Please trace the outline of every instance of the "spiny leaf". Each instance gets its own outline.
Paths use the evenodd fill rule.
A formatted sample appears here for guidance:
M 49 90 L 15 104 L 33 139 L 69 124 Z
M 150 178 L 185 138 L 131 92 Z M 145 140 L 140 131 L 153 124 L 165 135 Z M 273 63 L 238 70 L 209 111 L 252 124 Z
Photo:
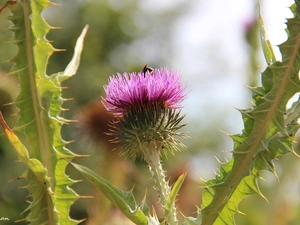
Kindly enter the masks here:
M 38 199 L 34 199 L 30 206 L 31 213 L 26 219 L 37 224 L 43 224 L 39 219 L 31 216 L 37 215 L 42 211 L 48 214 L 48 221 L 52 224 L 77 224 L 79 221 L 72 220 L 69 216 L 70 207 L 79 197 L 70 187 L 74 182 L 65 174 L 65 170 L 68 163 L 65 159 L 71 160 L 78 156 L 70 151 L 65 146 L 68 142 L 64 141 L 61 136 L 61 126 L 69 121 L 61 117 L 62 105 L 65 100 L 61 97 L 62 91 L 61 82 L 75 74 L 78 67 L 84 39 L 87 29 L 85 28 L 76 45 L 73 58 L 64 72 L 48 76 L 46 72 L 49 58 L 56 50 L 45 37 L 51 28 L 47 23 L 42 16 L 42 11 L 52 3 L 46 0 L 38 0 L 34 1 L 24 0 L 20 0 L 13 4 L 8 6 L 13 14 L 9 18 L 13 24 L 10 30 L 14 31 L 14 38 L 11 42 L 17 45 L 18 49 L 18 53 L 11 61 L 15 63 L 10 73 L 16 75 L 20 81 L 21 91 L 15 103 L 20 109 L 20 118 L 14 129 L 20 131 L 25 137 L 26 145 L 30 158 L 38 160 L 47 172 L 47 176 L 52 178 L 49 186 L 53 191 L 52 198 L 45 198 L 46 209 L 33 203 Z M 32 189 L 33 177 L 27 172 L 27 178 L 31 182 L 28 187 L 29 192 L 38 192 L 38 189 Z M 35 193 L 30 194 L 35 197 Z
M 28 166 L 28 170 L 26 173 L 26 177 L 29 181 L 27 188 L 32 196 L 33 200 L 29 206 L 25 211 L 31 210 L 28 216 L 32 222 L 31 224 L 38 224 L 36 225 L 45 224 L 55 224 L 57 220 L 54 215 L 50 218 L 49 215 L 52 211 L 51 209 L 49 213 L 47 209 L 49 207 L 48 202 L 52 202 L 53 194 L 51 190 L 50 180 L 47 175 L 47 171 L 44 167 L 40 161 L 34 158 L 30 158 L 28 151 L 14 132 L 9 128 L 5 122 L 1 112 L 0 113 L 0 123 L 10 142 L 13 146 L 17 152 L 20 160 L 22 162 Z M 30 209 L 37 208 L 43 209 L 39 211 Z
M 87 178 L 90 182 L 110 200 L 114 206 L 121 210 L 128 218 L 137 224 L 144 225 L 148 224 L 148 218 L 144 213 L 149 211 L 147 207 L 145 211 L 145 205 L 143 205 L 143 212 L 141 209 L 136 203 L 131 191 L 129 192 L 125 192 L 119 189 L 114 186 L 108 181 L 95 173 L 91 170 L 86 167 L 73 163 L 70 164 L 73 166 Z
M 299 32 L 300 28 L 300 2 L 298 1 L 291 7 L 294 14 L 294 19 L 288 19 L 287 25 L 288 29 L 288 40 L 279 46 L 282 54 L 282 62 L 272 62 L 273 59 L 272 53 L 268 60 L 270 64 L 262 75 L 262 87 L 250 88 L 253 92 L 253 108 L 246 110 L 241 110 L 244 124 L 244 131 L 240 134 L 231 136 L 234 142 L 234 147 L 232 159 L 228 163 L 221 164 L 220 173 L 213 179 L 206 182 L 206 187 L 203 193 L 203 202 L 201 207 L 202 225 L 214 224 L 227 225 L 234 224 L 234 215 L 238 210 L 238 204 L 244 197 L 255 194 L 262 195 L 257 184 L 257 179 L 261 170 L 269 170 L 276 175 L 274 165 L 272 161 L 279 156 L 290 152 L 294 152 L 292 145 L 293 138 L 295 134 L 299 129 L 299 125 L 296 121 L 299 117 L 299 113 L 291 113 L 287 108 L 288 101 L 300 90 L 300 82 L 298 77 L 298 73 L 300 68 L 300 36 Z M 293 104 L 293 110 L 297 109 L 299 103 L 299 99 Z

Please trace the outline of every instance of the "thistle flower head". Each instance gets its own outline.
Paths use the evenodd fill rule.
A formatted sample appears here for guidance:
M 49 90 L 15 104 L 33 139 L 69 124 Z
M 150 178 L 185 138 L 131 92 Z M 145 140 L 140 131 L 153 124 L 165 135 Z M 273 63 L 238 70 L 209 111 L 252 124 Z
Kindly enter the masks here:
M 107 110 L 114 113 L 117 118 L 116 121 L 111 122 L 111 134 L 115 136 L 113 142 L 119 143 L 123 148 L 123 155 L 128 154 L 134 158 L 139 150 L 140 146 L 144 144 L 150 144 L 155 146 L 158 150 L 163 149 L 169 149 L 172 153 L 177 144 L 182 143 L 173 137 L 185 135 L 176 131 L 183 126 L 179 124 L 184 117 L 180 115 L 181 103 L 186 95 L 184 93 L 185 87 L 180 84 L 180 75 L 174 71 L 171 71 L 166 67 L 143 72 L 118 74 L 109 78 L 109 83 L 104 88 L 106 96 L 102 101 Z
M 170 71 L 166 68 L 155 69 L 151 74 L 149 72 L 129 73 L 120 74 L 110 77 L 109 84 L 104 87 L 107 96 L 103 102 L 107 110 L 116 113 L 123 113 L 133 108 L 157 106 L 162 105 L 166 108 L 171 109 L 181 108 L 180 104 L 184 98 L 184 87 L 181 86 L 179 74 L 173 71 Z

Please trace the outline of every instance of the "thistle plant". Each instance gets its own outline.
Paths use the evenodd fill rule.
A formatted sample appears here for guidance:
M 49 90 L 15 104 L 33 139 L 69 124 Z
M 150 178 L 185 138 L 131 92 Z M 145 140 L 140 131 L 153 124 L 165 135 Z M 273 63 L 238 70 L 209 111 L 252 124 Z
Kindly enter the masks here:
M 31 224 L 57 224 L 64 225 L 81 223 L 69 215 L 73 202 L 82 197 L 70 188 L 75 182 L 66 173 L 67 166 L 71 165 L 79 172 L 110 200 L 112 204 L 134 223 L 140 225 L 175 225 L 180 224 L 176 202 L 176 198 L 185 178 L 184 172 L 173 184 L 169 184 L 162 163 L 161 156 L 169 153 L 173 154 L 184 146 L 178 138 L 186 136 L 179 130 L 185 125 L 181 114 L 182 102 L 186 96 L 186 85 L 181 83 L 181 77 L 177 72 L 166 67 L 153 69 L 146 66 L 141 72 L 129 72 L 111 76 L 104 88 L 105 96 L 102 97 L 102 102 L 107 111 L 115 115 L 109 125 L 110 129 L 107 133 L 111 138 L 112 142 L 120 146 L 122 156 L 136 160 L 141 157 L 148 165 L 153 183 L 164 213 L 158 217 L 156 212 L 147 206 L 147 196 L 138 204 L 132 191 L 123 191 L 91 169 L 73 162 L 74 157 L 81 157 L 65 147 L 69 142 L 64 140 L 61 135 L 61 127 L 71 121 L 61 117 L 62 105 L 66 100 L 62 96 L 63 87 L 62 82 L 74 75 L 78 68 L 87 26 L 83 31 L 76 44 L 73 58 L 64 71 L 48 75 L 46 74 L 49 57 L 57 51 L 46 37 L 51 28 L 43 17 L 43 10 L 52 4 L 46 0 L 8 0 L 0 9 L 0 13 L 10 9 L 11 14 L 7 19 L 11 21 L 9 29 L 13 34 L 11 42 L 18 47 L 18 54 L 11 60 L 14 64 L 8 76 L 16 76 L 20 83 L 20 94 L 13 102 L 19 109 L 19 119 L 14 127 L 9 127 L 0 111 L 0 124 L 6 137 L 14 148 L 19 161 L 26 165 L 26 171 L 20 171 L 19 179 L 26 179 L 28 183 L 26 187 L 29 194 L 27 214 L 23 220 Z M 287 153 L 295 153 L 293 142 L 299 129 L 300 107 L 300 98 L 295 99 L 295 95 L 299 94 L 300 86 L 299 74 L 300 64 L 300 2 L 297 0 L 290 8 L 294 17 L 287 20 L 288 40 L 279 46 L 282 57 L 281 61 L 276 58 L 264 30 L 262 18 L 260 18 L 262 45 L 268 66 L 261 76 L 261 86 L 249 88 L 253 92 L 251 108 L 240 110 L 244 126 L 241 134 L 230 135 L 234 145 L 231 159 L 224 163 L 220 162 L 220 171 L 214 178 L 207 181 L 202 185 L 202 204 L 196 207 L 197 215 L 193 217 L 183 217 L 182 225 L 230 225 L 235 224 L 234 214 L 239 212 L 238 205 L 243 198 L 256 194 L 263 197 L 258 181 L 262 169 L 276 174 L 274 160 Z M 83 123 L 87 122 L 91 132 L 98 129 L 90 118 L 95 116 L 94 110 L 85 115 Z M 100 139 L 96 134 L 91 140 Z M 294 99 L 292 105 L 290 99 Z
M 139 152 L 148 164 L 152 175 L 159 198 L 165 212 L 165 216 L 169 224 L 177 224 L 174 202 L 170 201 L 170 187 L 166 181 L 165 175 L 161 164 L 160 155 L 166 151 L 174 152 L 177 148 L 177 145 L 183 145 L 175 136 L 186 136 L 182 133 L 176 131 L 185 125 L 180 123 L 185 116 L 180 116 L 180 111 L 177 110 L 185 96 L 184 91 L 185 88 L 181 85 L 179 74 L 166 68 L 154 69 L 151 73 L 148 71 L 144 72 L 119 74 L 111 77 L 108 84 L 104 87 L 107 97 L 103 99 L 103 103 L 108 111 L 114 112 L 117 119 L 111 123 L 111 134 L 116 137 L 111 141 L 119 143 L 123 150 L 122 155 L 128 156 L 135 158 Z

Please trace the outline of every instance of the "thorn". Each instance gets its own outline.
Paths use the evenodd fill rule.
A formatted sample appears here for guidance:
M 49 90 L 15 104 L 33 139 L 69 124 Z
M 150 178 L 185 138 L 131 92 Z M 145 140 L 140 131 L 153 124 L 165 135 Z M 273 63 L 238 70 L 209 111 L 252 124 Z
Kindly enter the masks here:
M 262 181 L 266 181 L 266 179 L 260 176 L 259 175 L 259 179 L 264 180 Z
M 50 7 L 50 5 L 53 6 L 61 6 L 62 4 L 51 2 L 49 1 L 48 3 Z
M 202 178 L 198 173 L 197 175 L 202 182 L 206 183 L 207 181 Z
M 199 185 L 199 188 L 205 189 L 203 188 L 209 188 L 211 186 L 207 185 L 206 184 L 206 180 L 205 182 L 202 178 L 202 180 L 204 183 L 204 185 Z
M 77 123 L 79 121 L 75 120 L 67 120 L 65 121 L 68 125 L 68 123 Z
M 221 152 L 228 153 L 234 153 L 234 151 L 232 150 L 221 150 Z M 227 160 L 227 162 L 228 162 L 228 161 Z
M 269 203 L 268 199 L 260 192 L 258 193 L 257 194 L 263 198 L 267 203 Z
M 249 149 L 248 151 L 241 152 L 234 150 L 232 150 L 231 153 L 238 155 L 238 154 L 241 155 L 248 153 L 249 153 Z
M 9 106 L 14 105 L 14 102 L 9 102 L 11 103 L 6 103 L 2 105 L 4 106 Z
M 85 221 L 86 220 L 88 219 L 86 218 L 80 220 L 76 220 L 76 223 L 79 224 Z
M 50 29 L 55 30 L 61 30 L 63 28 L 59 27 L 52 27 L 51 25 Z
M 86 157 L 90 157 L 90 155 L 85 155 L 79 154 L 81 155 L 77 154 L 75 155 L 71 156 L 77 158 Z
M 61 111 L 69 111 L 69 109 L 67 108 L 61 108 Z
M 23 221 L 28 222 L 26 218 L 24 218 L 22 219 L 17 220 L 13 221 L 16 223 L 23 222 L 25 222 Z
M 17 177 L 12 179 L 6 182 L 9 182 L 7 183 L 11 182 L 22 179 L 26 178 L 21 176 L 19 177 Z
M 19 116 L 19 112 L 17 112 L 12 114 L 11 113 L 11 117 Z M 15 104 L 16 103 L 12 104 L 15 105 Z M 13 129 L 14 131 L 14 128 Z
M 216 157 L 218 156 L 214 156 L 214 157 L 220 165 L 221 164 L 223 163 Z
M 299 158 L 300 158 L 300 155 L 299 155 L 294 151 L 291 152 L 294 153 L 295 156 Z M 296 141 L 296 143 L 297 143 L 297 142 Z
M 81 199 L 91 199 L 95 197 L 93 196 L 82 196 L 78 195 L 77 197 Z
M 242 215 L 246 216 L 246 214 L 238 210 L 237 209 L 237 213 L 241 214 Z
M 26 124 L 21 125 L 23 126 L 15 127 L 12 129 L 15 131 L 19 131 L 23 128 L 32 123 L 36 120 L 34 118 L 33 120 Z
M 64 98 L 63 101 L 70 101 L 74 100 L 74 98 Z M 64 88 L 62 89 L 66 89 L 68 88 Z
M 7 7 L 10 5 L 16 4 L 17 2 L 17 0 L 8 0 L 3 7 L 0 7 L 0 13 Z
M 215 169 L 213 169 L 214 174 L 217 176 L 218 176 L 217 171 L 216 173 Z
M 152 204 L 152 207 L 153 217 L 157 219 L 158 221 L 158 219 L 154 206 Z
M 66 52 L 68 50 L 64 49 L 54 49 L 54 52 Z
M 280 183 L 280 179 L 277 174 L 275 170 L 274 169 L 273 173 L 275 177 L 276 178 L 278 183 Z
M 75 140 L 71 140 L 69 141 L 65 141 L 66 144 L 70 144 L 75 142 Z
M 26 208 L 23 212 L 22 211 L 20 215 L 22 215 L 23 214 L 29 210 L 30 210 L 30 207 Z M 32 203 L 32 202 L 28 200 L 25 201 L 30 204 Z
M 13 44 L 17 45 L 17 44 L 22 42 L 25 40 L 23 39 L 19 40 L 13 39 L 15 40 L 11 40 L 4 42 L 7 44 Z
M 134 192 L 133 191 L 135 187 L 135 184 L 133 184 L 132 189 L 131 187 L 130 192 Z M 145 196 L 146 196 L 147 191 L 147 187 L 146 189 Z
M 12 71 L 8 74 L 13 75 L 23 71 L 24 70 L 28 68 L 28 66 L 26 66 L 22 68 L 17 70 Z M 11 61 L 6 61 L 9 62 L 13 62 Z
M 222 130 L 219 130 L 219 131 L 227 136 L 231 136 L 232 135 Z

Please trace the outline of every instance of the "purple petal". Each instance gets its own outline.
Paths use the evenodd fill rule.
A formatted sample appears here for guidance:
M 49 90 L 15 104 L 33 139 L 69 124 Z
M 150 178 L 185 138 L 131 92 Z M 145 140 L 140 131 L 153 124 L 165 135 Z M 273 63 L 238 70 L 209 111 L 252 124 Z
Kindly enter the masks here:
M 182 108 L 180 104 L 183 100 L 185 96 L 184 92 L 185 86 L 183 87 L 180 82 L 180 75 L 174 71 L 170 71 L 165 66 L 164 68 L 154 69 L 153 74 L 145 73 L 144 72 L 117 74 L 117 76 L 110 76 L 108 85 L 103 86 L 106 93 L 106 98 L 103 99 L 103 103 L 108 111 L 116 113 L 122 113 L 132 107 L 146 107 L 150 105 L 163 105 L 167 108 L 173 109 Z

